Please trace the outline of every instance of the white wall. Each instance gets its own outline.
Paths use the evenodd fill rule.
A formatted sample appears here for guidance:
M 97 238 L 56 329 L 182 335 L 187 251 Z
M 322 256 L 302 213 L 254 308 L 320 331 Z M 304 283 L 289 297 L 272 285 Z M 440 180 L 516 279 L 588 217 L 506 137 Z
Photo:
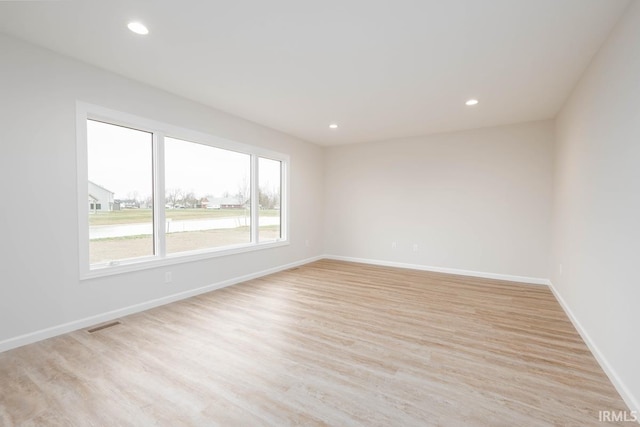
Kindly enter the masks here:
M 416 265 L 539 278 L 548 278 L 552 179 L 553 121 L 544 121 L 492 128 L 373 143 L 332 147 L 326 152 L 326 211 L 325 218 L 326 252 L 331 255 Z M 418 244 L 418 252 L 413 251 L 413 244 Z M 397 249 L 392 249 L 392 242 L 397 242 Z
M 623 393 L 632 409 L 640 411 L 640 283 L 638 271 L 640 259 L 640 104 L 640 2 L 635 1 L 591 64 L 558 117 L 553 215 L 552 282 L 605 366 Z
M 0 192 L 2 199 L 0 210 L 0 349 L 11 346 L 12 338 L 110 311 L 309 258 L 322 253 L 323 193 L 323 151 L 319 147 L 144 85 L 0 35 Z M 113 109 L 289 154 L 291 159 L 291 242 L 289 246 L 85 281 L 79 282 L 76 171 L 75 117 L 76 99 Z M 173 284 L 164 284 L 163 276 L 170 269 L 173 274 Z

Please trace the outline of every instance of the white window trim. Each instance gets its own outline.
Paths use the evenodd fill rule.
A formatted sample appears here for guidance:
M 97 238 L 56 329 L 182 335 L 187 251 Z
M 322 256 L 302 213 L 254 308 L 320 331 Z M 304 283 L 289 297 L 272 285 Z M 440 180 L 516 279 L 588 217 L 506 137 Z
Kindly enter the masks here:
M 290 157 L 284 154 L 258 147 L 232 141 L 219 137 L 83 102 L 77 100 L 76 107 L 77 171 L 79 251 L 80 280 L 88 279 L 188 262 L 237 254 L 289 245 L 289 171 Z M 154 207 L 165 207 L 164 192 L 164 137 L 168 136 L 186 141 L 251 155 L 251 224 L 259 225 L 258 190 L 258 157 L 280 161 L 282 165 L 281 176 L 281 200 L 280 204 L 281 224 L 281 238 L 276 241 L 258 242 L 258 226 L 251 226 L 251 243 L 170 254 L 165 253 L 166 247 L 163 233 L 159 232 L 160 227 L 154 226 L 154 249 L 155 255 L 125 260 L 109 265 L 94 267 L 90 266 L 89 251 L 89 231 L 87 195 L 88 191 L 88 171 L 87 121 L 91 119 L 153 133 L 154 195 Z M 165 213 L 163 208 L 154 209 L 154 224 L 164 224 Z

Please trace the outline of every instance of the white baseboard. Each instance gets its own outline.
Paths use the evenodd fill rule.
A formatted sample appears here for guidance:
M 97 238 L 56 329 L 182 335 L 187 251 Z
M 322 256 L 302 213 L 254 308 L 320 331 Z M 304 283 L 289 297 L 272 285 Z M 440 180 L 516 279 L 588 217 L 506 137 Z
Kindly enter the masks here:
M 592 339 L 584 328 L 562 296 L 549 279 L 549 287 L 563 309 L 597 361 L 631 411 L 634 411 L 640 418 L 640 404 L 627 387 Z M 601 408 L 605 410 L 608 408 Z
M 509 281 L 541 285 L 548 285 L 549 281 L 545 278 L 540 278 L 492 273 L 441 267 L 428 266 L 422 265 L 379 260 L 368 259 L 333 255 L 325 255 L 324 258 L 328 259 L 368 264 L 409 269 L 435 272 L 492 279 Z
M 163 305 L 222 288 L 253 279 L 261 277 L 322 259 L 321 255 L 287 264 L 219 282 L 199 288 L 186 291 L 111 311 L 62 324 L 26 334 L 0 341 L 0 352 L 6 351 L 15 348 L 53 337 L 98 324 L 106 322 Z

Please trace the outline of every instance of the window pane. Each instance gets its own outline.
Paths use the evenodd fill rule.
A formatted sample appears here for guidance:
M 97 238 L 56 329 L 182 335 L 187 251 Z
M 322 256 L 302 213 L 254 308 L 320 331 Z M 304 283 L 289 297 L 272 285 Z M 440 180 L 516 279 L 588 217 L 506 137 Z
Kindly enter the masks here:
M 150 133 L 91 120 L 87 120 L 89 236 L 90 263 L 95 264 L 154 255 L 153 229 L 152 133 Z
M 277 240 L 282 237 L 281 232 L 281 162 L 260 157 L 258 166 L 259 172 L 259 242 Z
M 250 243 L 251 239 L 250 224 L 250 155 L 171 138 L 165 138 L 165 182 L 166 248 L 167 254 L 195 250 Z

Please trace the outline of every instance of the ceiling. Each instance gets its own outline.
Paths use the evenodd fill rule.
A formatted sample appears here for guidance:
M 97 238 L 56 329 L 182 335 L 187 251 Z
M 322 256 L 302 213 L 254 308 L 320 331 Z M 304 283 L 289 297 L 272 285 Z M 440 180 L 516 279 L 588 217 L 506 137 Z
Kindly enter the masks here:
M 0 31 L 148 84 L 318 144 L 331 145 L 387 139 L 545 119 L 555 116 L 600 45 L 619 19 L 630 0 L 257 0 L 69 0 L 65 1 L 0 1 Z M 130 33 L 125 24 L 136 19 L 147 25 L 151 33 L 145 37 Z M 479 105 L 467 108 L 464 103 L 468 98 L 479 98 Z M 332 121 L 339 124 L 338 130 L 327 127 Z

